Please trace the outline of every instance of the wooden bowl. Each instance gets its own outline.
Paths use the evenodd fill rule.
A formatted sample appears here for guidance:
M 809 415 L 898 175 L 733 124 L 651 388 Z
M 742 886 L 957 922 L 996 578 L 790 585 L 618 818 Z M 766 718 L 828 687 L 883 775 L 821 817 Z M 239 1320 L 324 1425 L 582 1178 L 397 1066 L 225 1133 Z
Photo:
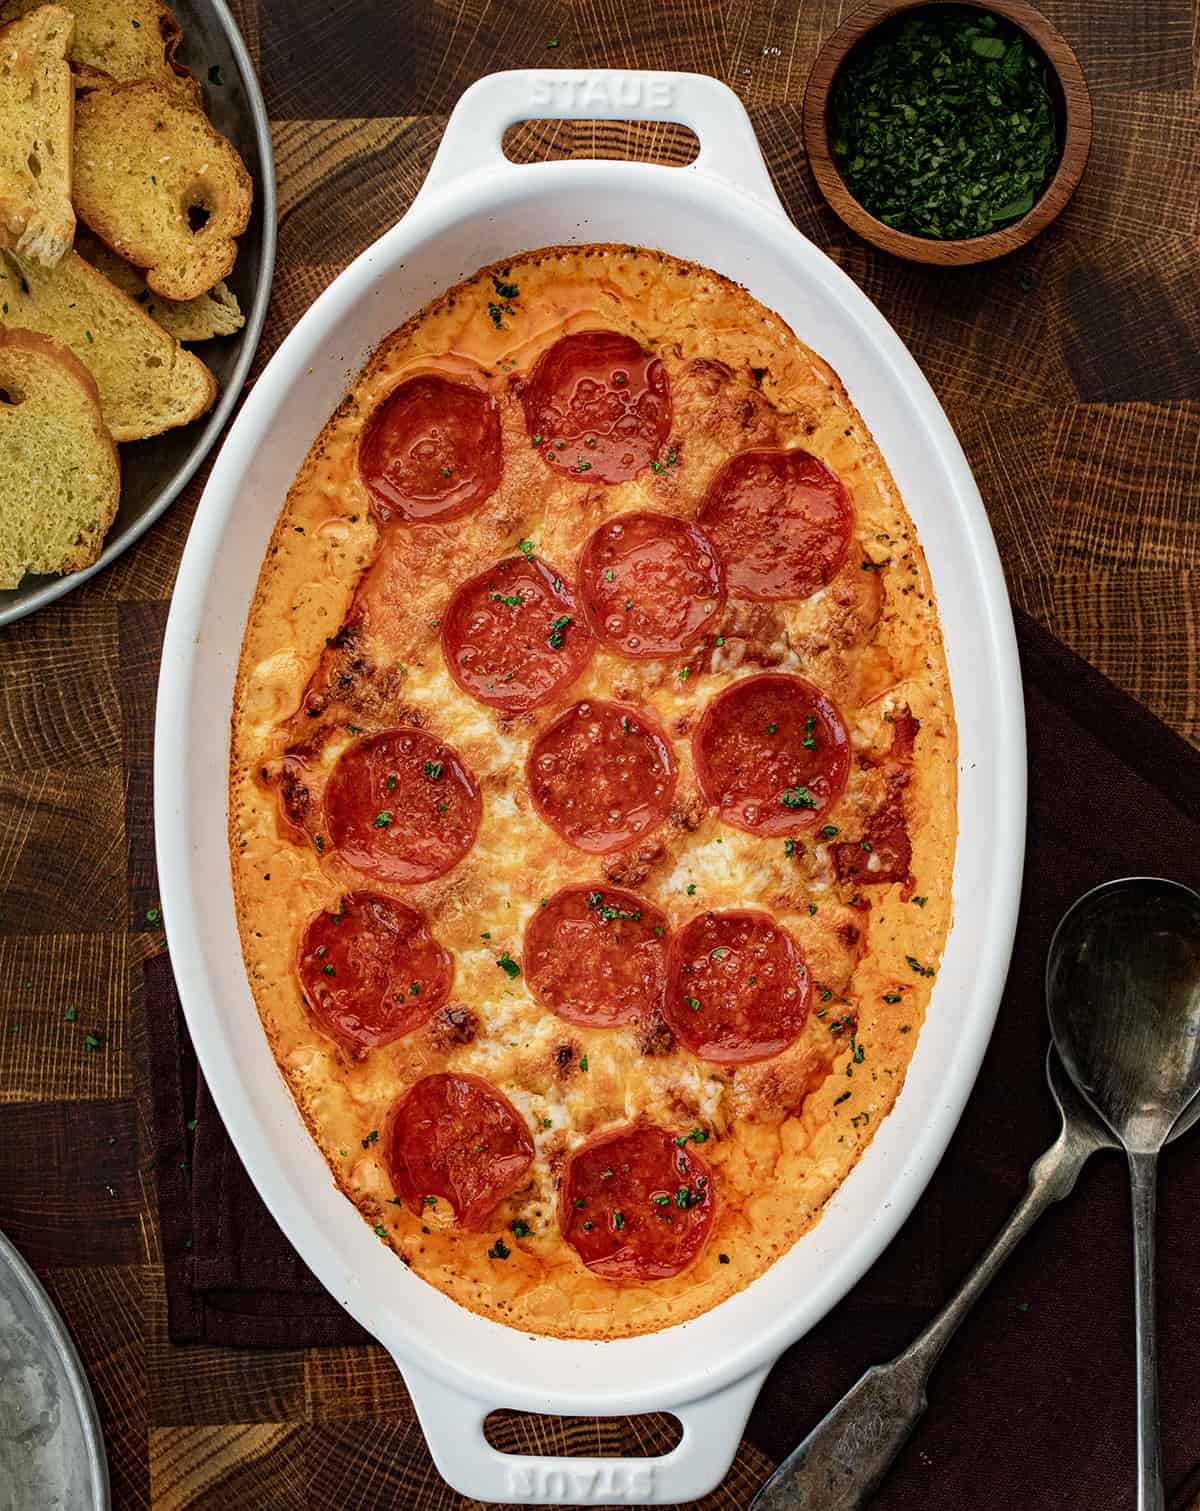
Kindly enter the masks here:
M 803 123 L 805 145 L 816 181 L 829 205 L 852 230 L 881 249 L 907 259 L 942 266 L 972 264 L 992 259 L 1022 247 L 1054 220 L 1073 195 L 1086 165 L 1092 134 L 1092 109 L 1086 82 L 1074 51 L 1048 19 L 1023 0 L 987 0 L 987 4 L 967 4 L 969 8 L 990 12 L 1011 22 L 1035 44 L 1049 64 L 1048 85 L 1058 118 L 1062 149 L 1058 169 L 1042 194 L 1024 216 L 1001 229 L 971 238 L 942 240 L 917 236 L 891 228 L 869 213 L 848 189 L 833 157 L 828 128 L 828 105 L 831 86 L 844 61 L 856 44 L 883 22 L 904 11 L 951 3 L 962 5 L 965 0 L 867 0 L 828 39 L 813 65 L 804 96 Z

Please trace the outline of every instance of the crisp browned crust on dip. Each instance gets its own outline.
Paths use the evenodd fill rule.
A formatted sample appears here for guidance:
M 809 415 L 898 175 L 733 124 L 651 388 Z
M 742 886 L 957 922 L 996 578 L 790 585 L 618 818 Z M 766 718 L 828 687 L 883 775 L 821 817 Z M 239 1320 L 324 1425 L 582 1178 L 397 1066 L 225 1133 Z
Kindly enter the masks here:
M 956 733 L 936 606 L 918 537 L 881 455 L 833 371 L 745 290 L 704 268 L 644 249 L 606 245 L 532 251 L 462 282 L 384 339 L 314 444 L 284 503 L 248 620 L 233 717 L 229 840 L 246 970 L 277 1061 L 339 1187 L 407 1266 L 468 1309 L 531 1332 L 596 1340 L 642 1333 L 694 1318 L 754 1280 L 812 1226 L 894 1104 L 921 1026 L 950 920 L 956 796 Z

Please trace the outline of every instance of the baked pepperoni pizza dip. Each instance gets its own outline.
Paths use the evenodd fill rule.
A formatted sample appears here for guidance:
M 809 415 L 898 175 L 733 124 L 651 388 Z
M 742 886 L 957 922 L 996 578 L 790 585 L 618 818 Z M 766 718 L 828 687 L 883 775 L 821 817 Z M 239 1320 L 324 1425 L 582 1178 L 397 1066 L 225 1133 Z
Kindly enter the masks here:
M 385 339 L 314 444 L 284 504 L 248 619 L 233 719 L 230 843 L 246 969 L 277 1060 L 339 1186 L 404 1264 L 467 1308 L 530 1332 L 595 1339 L 639 1334 L 693 1318 L 753 1281 L 813 1224 L 895 1102 L 921 1025 L 949 923 L 955 827 L 956 735 L 935 602 L 916 533 L 880 454 L 834 373 L 775 315 L 721 276 L 654 251 L 611 245 L 542 250 L 478 272 Z

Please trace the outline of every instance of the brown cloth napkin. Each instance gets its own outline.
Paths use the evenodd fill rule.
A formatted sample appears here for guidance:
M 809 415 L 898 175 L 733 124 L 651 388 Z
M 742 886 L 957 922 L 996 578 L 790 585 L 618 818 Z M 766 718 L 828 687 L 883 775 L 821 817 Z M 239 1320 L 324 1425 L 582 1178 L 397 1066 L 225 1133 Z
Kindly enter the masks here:
M 1087 888 L 1119 874 L 1158 874 L 1200 886 L 1200 755 L 1026 616 L 1017 613 L 1029 750 L 1029 801 L 1025 881 L 1014 957 L 994 1036 L 964 1117 L 924 1197 L 889 1250 L 825 1321 L 787 1352 L 770 1375 L 747 1432 L 774 1459 L 783 1457 L 869 1364 L 893 1357 L 941 1305 L 1016 1204 L 1032 1161 L 1054 1138 L 1058 1125 L 1042 1072 L 1048 1034 L 1041 987 L 1046 948 L 1060 914 Z M 1123 1511 L 1134 1506 L 1135 1392 L 1130 1224 L 1124 1162 L 1104 1153 L 1087 1166 L 1072 1196 L 1045 1214 L 960 1331 L 932 1377 L 929 1411 L 877 1496 L 877 1511 L 966 1511 L 1001 1506 L 1019 1511 Z M 165 956 L 145 967 L 170 1338 L 232 1345 L 292 1347 L 365 1341 L 366 1335 L 323 1290 L 287 1243 L 250 1184 L 199 1076 Z M 1159 1196 L 1160 1379 L 1165 1473 L 1171 1511 L 1183 1511 L 1200 1490 L 1200 1130 L 1173 1146 L 1162 1159 Z

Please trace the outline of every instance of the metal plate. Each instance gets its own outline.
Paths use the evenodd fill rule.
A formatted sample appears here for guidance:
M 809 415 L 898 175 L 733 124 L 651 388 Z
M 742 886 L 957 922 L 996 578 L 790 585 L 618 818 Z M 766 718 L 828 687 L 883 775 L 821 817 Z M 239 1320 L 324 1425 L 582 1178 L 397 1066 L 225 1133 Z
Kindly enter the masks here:
M 98 1414 L 78 1353 L 62 1321 L 40 1283 L 9 1241 L 0 1233 L 0 1511 L 107 1511 L 111 1504 L 106 1460 Z
M 228 281 L 247 318 L 238 334 L 189 346 L 211 367 L 221 385 L 217 403 L 204 419 L 150 439 L 121 445 L 122 489 L 119 511 L 97 563 L 69 576 L 29 575 L 17 589 L 0 590 L 0 626 L 9 623 L 65 594 L 110 564 L 159 518 L 191 478 L 218 437 L 240 393 L 261 334 L 270 292 L 276 244 L 276 202 L 273 151 L 265 106 L 250 57 L 225 0 L 171 0 L 184 31 L 179 56 L 199 77 L 212 123 L 239 151 L 254 182 L 254 204 L 248 228 L 239 241 L 239 255 Z

